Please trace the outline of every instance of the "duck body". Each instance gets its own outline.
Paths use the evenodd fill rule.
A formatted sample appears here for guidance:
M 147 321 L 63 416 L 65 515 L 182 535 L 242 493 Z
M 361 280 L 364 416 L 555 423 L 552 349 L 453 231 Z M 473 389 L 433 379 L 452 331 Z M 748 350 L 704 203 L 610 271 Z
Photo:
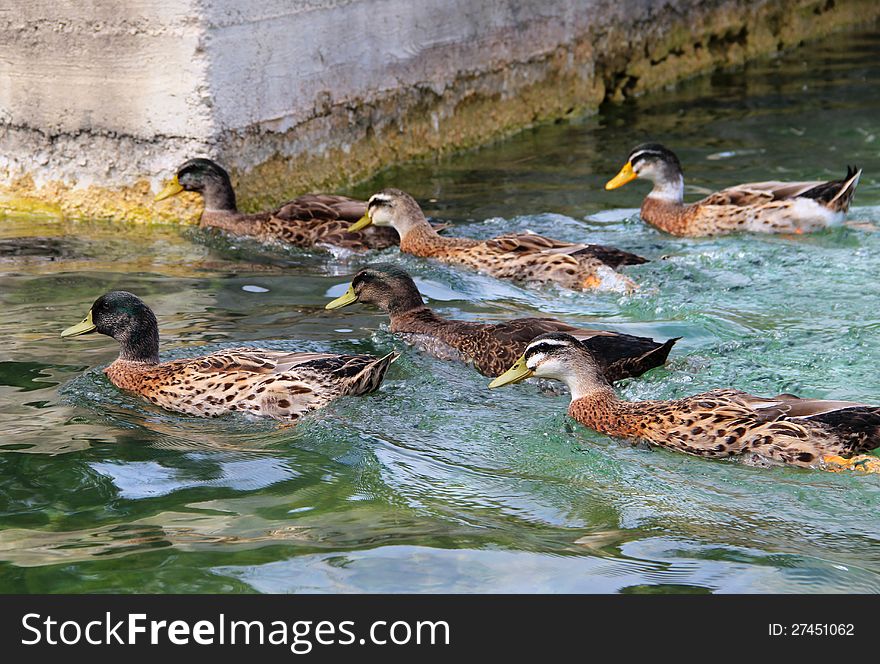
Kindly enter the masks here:
M 196 358 L 154 364 L 118 359 L 104 370 L 110 381 L 119 388 L 136 394 L 165 409 L 196 416 L 211 417 L 240 413 L 280 420 L 295 420 L 312 411 L 322 408 L 340 396 L 361 395 L 376 391 L 395 355 L 378 358 L 367 355 L 343 355 L 312 353 L 288 353 L 248 348 L 235 348 Z
M 555 283 L 565 288 L 576 290 L 605 289 L 614 290 L 632 290 L 637 288 L 631 279 L 615 271 L 619 266 L 641 264 L 648 261 L 633 254 L 600 245 L 576 245 L 529 233 L 511 234 L 483 241 L 466 238 L 453 238 L 441 237 L 432 229 L 420 225 L 400 238 L 401 252 L 459 265 L 497 278 L 537 284 Z
M 452 320 L 441 317 L 424 304 L 416 286 L 409 274 L 396 266 L 388 264 L 375 264 L 362 269 L 354 278 L 348 293 L 327 305 L 330 310 L 358 302 L 376 305 L 390 316 L 390 331 L 408 343 L 440 359 L 461 361 L 470 364 L 483 375 L 497 377 L 520 356 L 533 338 L 549 332 L 565 332 L 572 335 L 593 352 L 602 364 L 604 375 L 609 382 L 636 376 L 664 364 L 676 338 L 661 344 L 649 338 L 602 330 L 580 328 L 552 318 L 522 318 L 496 323 Z
M 306 194 L 284 204 L 275 210 L 250 214 L 240 212 L 237 207 L 235 194 L 228 173 L 217 163 L 207 159 L 198 158 L 189 160 L 180 166 L 174 178 L 156 198 L 157 202 L 185 191 L 194 191 L 202 195 L 205 205 L 199 224 L 202 228 L 214 228 L 237 236 L 250 237 L 265 243 L 278 243 L 294 247 L 334 246 L 356 251 L 387 248 L 398 243 L 397 233 L 387 228 L 372 228 L 352 233 L 347 231 L 366 211 L 366 202 L 338 195 L 322 194 Z
M 195 416 L 214 417 L 237 412 L 292 422 L 342 396 L 367 394 L 378 388 L 389 366 L 398 356 L 395 352 L 380 358 L 367 355 L 344 355 L 324 353 L 295 353 L 249 348 L 230 349 L 195 358 L 159 362 L 157 322 L 151 310 L 137 297 L 124 291 L 113 291 L 96 300 L 84 321 L 63 331 L 62 336 L 68 337 L 97 332 L 113 337 L 121 344 L 120 357 L 103 370 L 112 384 L 168 410 Z
M 371 197 L 364 221 L 353 227 L 356 231 L 370 224 L 393 227 L 400 234 L 400 249 L 405 253 L 463 266 L 481 273 L 508 280 L 537 284 L 554 283 L 573 290 L 602 289 L 630 291 L 637 287 L 629 277 L 615 271 L 618 267 L 648 262 L 644 258 L 615 248 L 598 245 L 570 243 L 531 233 L 510 234 L 486 240 L 440 236 L 427 221 L 419 206 L 408 194 L 396 189 L 386 189 Z
M 880 446 L 880 407 L 856 403 L 803 399 L 791 395 L 763 398 L 732 389 L 720 389 L 672 401 L 624 402 L 610 391 L 599 391 L 572 401 L 568 413 L 581 424 L 610 436 L 657 445 L 696 456 L 711 458 L 743 457 L 763 459 L 810 468 L 830 456 L 850 457 L 868 452 Z
M 390 331 L 400 335 L 408 342 L 441 359 L 455 359 L 471 364 L 483 375 L 493 377 L 500 375 L 521 355 L 530 341 L 542 334 L 552 332 L 565 332 L 574 336 L 601 358 L 605 375 L 610 382 L 638 376 L 652 368 L 663 365 L 675 340 L 662 344 L 648 338 L 600 330 L 579 328 L 551 318 L 523 318 L 497 323 L 484 323 L 444 319 L 426 307 L 391 317 Z M 455 358 L 449 349 L 453 349 L 460 357 Z
M 720 389 L 675 400 L 628 402 L 620 399 L 604 376 L 599 362 L 592 353 L 568 334 L 547 334 L 533 340 L 516 364 L 489 385 L 496 387 L 534 376 L 561 380 L 569 386 L 573 397 L 567 413 L 579 423 L 604 434 L 633 442 L 642 442 L 699 457 L 718 459 L 738 458 L 750 462 L 772 462 L 804 467 L 825 467 L 828 463 L 851 468 L 863 463 L 870 472 L 880 472 L 880 459 L 863 456 L 880 446 L 880 406 L 844 401 L 804 399 L 788 394 L 764 398 L 733 389 Z
M 833 181 L 787 182 L 770 181 L 744 184 L 721 190 L 693 203 L 683 203 L 684 185 L 680 163 L 673 153 L 659 144 L 643 144 L 633 149 L 626 164 L 618 175 L 606 184 L 606 189 L 614 189 L 638 177 L 644 177 L 653 181 L 654 187 L 645 199 L 640 209 L 640 216 L 647 223 L 665 232 L 682 237 L 707 237 L 741 232 L 764 233 L 805 233 L 818 231 L 842 223 L 848 210 L 862 171 L 848 168 L 845 178 Z

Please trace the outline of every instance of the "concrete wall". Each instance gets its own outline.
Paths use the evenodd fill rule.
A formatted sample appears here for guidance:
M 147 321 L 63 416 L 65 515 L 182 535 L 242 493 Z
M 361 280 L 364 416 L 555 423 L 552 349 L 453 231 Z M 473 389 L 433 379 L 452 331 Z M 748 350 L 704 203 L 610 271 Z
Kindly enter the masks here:
M 621 99 L 719 65 L 728 65 L 880 16 L 880 2 L 868 0 L 290 0 L 4 0 L 0 20 L 0 208 L 42 210 L 57 214 L 128 219 L 193 218 L 199 209 L 193 197 L 154 207 L 150 194 L 186 157 L 206 155 L 230 166 L 245 208 L 267 206 L 309 189 L 332 187 L 364 177 L 392 162 L 479 143 L 539 121 L 595 108 L 604 98 Z

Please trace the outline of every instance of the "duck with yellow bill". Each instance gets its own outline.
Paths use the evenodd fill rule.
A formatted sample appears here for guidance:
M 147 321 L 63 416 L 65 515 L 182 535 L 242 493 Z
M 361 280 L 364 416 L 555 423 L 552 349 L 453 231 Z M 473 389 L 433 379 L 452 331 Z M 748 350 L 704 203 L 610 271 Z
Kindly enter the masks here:
M 653 445 L 709 459 L 738 459 L 757 464 L 773 463 L 834 470 L 850 468 L 880 473 L 880 458 L 870 453 L 880 447 L 880 406 L 853 402 L 798 398 L 790 393 L 761 398 L 735 389 L 719 389 L 675 400 L 630 402 L 620 399 L 604 375 L 599 361 L 591 351 L 569 334 L 551 333 L 539 337 L 530 342 L 522 356 L 505 372 L 490 383 L 492 389 L 535 377 L 563 381 L 572 392 L 568 414 L 584 426 L 616 438 Z

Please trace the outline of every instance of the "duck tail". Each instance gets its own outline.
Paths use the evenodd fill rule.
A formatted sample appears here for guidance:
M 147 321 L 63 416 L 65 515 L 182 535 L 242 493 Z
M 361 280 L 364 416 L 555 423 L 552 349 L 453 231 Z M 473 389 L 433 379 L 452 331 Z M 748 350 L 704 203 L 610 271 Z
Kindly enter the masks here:
M 853 166 L 854 167 L 847 166 L 847 173 L 839 190 L 829 202 L 828 207 L 836 211 L 846 212 L 850 205 L 863 170 Z
M 682 337 L 676 337 L 668 340 L 664 343 L 656 348 L 648 351 L 635 359 L 635 366 L 643 373 L 651 369 L 664 365 L 673 346 Z
M 636 357 L 623 358 L 609 365 L 605 371 L 606 378 L 612 383 L 625 378 L 637 377 L 654 368 L 664 365 L 673 346 L 681 337 L 672 338 Z
M 380 358 L 374 359 L 365 365 L 352 382 L 349 394 L 357 395 L 366 394 L 375 391 L 381 384 L 390 365 L 400 357 L 400 353 L 393 351 Z
M 671 338 L 655 349 L 649 351 L 642 355 L 639 359 L 641 361 L 651 358 L 652 361 L 657 363 L 653 366 L 660 366 L 666 363 L 669 354 L 674 344 L 683 337 L 674 337 L 676 338 Z

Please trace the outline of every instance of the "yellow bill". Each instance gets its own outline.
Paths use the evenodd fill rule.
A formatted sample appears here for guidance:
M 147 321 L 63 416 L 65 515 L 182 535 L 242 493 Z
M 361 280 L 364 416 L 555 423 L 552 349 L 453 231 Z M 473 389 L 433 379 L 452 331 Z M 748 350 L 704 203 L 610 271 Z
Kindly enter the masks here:
M 154 202 L 158 202 L 176 195 L 184 190 L 179 182 L 176 174 L 165 186 L 159 194 L 154 198 Z
M 638 175 L 633 170 L 631 162 L 628 161 L 621 169 L 616 176 L 605 184 L 605 190 L 613 190 L 626 184 L 635 179 Z
M 90 333 L 95 331 L 96 327 L 93 321 L 91 308 L 86 317 L 79 323 L 63 330 L 61 334 L 62 338 L 77 336 Z
M 534 372 L 526 366 L 525 356 L 523 354 L 512 367 L 489 383 L 489 388 L 495 388 L 519 382 L 533 376 Z
M 357 297 L 351 284 L 346 292 L 346 293 L 326 304 L 324 309 L 333 310 L 341 308 L 357 302 Z
M 354 232 L 359 231 L 367 227 L 373 223 L 369 215 L 369 211 L 366 214 L 348 228 L 348 232 Z

